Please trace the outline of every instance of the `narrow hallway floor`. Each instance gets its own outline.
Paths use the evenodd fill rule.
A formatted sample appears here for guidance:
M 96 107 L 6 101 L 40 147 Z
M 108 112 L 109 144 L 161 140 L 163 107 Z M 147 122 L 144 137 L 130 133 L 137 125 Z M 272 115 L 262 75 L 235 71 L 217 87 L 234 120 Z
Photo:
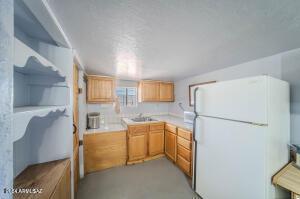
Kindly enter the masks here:
M 190 180 L 174 164 L 165 158 L 161 158 L 161 159 L 149 161 L 144 163 L 134 165 L 118 167 L 90 174 L 80 181 L 79 187 L 77 195 L 77 199 L 151 199 L 189 199 L 198 198 L 190 186 Z

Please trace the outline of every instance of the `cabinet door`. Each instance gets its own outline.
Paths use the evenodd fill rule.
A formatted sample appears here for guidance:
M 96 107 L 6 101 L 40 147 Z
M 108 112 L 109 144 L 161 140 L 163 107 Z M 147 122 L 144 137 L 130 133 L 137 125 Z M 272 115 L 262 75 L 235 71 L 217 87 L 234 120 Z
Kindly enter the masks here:
M 113 78 L 105 77 L 89 76 L 88 78 L 87 89 L 88 91 L 87 96 L 87 100 L 89 103 L 104 102 L 112 102 L 114 101 L 115 93 L 115 83 Z
M 174 101 L 174 85 L 173 83 L 161 82 L 160 85 L 160 101 Z
M 166 131 L 165 134 L 165 152 L 168 157 L 174 161 L 176 161 L 176 135 L 168 131 Z
M 60 180 L 60 181 L 57 185 L 53 193 L 50 198 L 53 199 L 71 199 L 71 174 L 70 165 L 69 165 L 66 170 L 64 174 Z
M 150 131 L 149 134 L 149 155 L 151 156 L 161 154 L 164 152 L 164 130 L 158 130 L 154 131 Z
M 181 168 L 183 172 L 190 176 L 191 174 L 191 162 L 188 161 L 184 159 L 181 155 L 177 155 L 177 159 L 176 161 L 177 165 Z
M 143 102 L 149 101 L 147 102 L 155 101 L 159 101 L 159 82 L 154 82 L 148 81 L 150 82 L 141 82 L 140 84 L 139 91 L 140 97 L 140 101 L 145 101 Z
M 136 160 L 144 159 L 146 157 L 147 151 L 147 138 L 146 134 L 138 134 L 140 135 L 129 136 L 128 149 L 129 147 L 129 161 Z

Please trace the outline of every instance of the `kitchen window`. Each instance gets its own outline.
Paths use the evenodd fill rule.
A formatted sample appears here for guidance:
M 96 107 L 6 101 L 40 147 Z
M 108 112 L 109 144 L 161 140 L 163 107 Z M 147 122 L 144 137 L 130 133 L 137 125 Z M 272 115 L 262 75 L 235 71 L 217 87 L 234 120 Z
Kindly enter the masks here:
M 135 87 L 117 87 L 116 91 L 117 95 L 120 105 L 120 106 L 129 107 L 136 107 L 137 105 L 137 88 Z

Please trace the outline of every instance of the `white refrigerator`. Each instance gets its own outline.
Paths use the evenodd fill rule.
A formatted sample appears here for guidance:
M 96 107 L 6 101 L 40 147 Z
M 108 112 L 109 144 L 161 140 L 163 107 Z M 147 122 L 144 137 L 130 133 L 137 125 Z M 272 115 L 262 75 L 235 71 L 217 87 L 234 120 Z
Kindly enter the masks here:
M 285 198 L 285 193 L 274 187 L 271 183 L 272 176 L 288 162 L 289 154 L 288 146 L 290 139 L 290 111 L 289 88 L 288 83 L 268 76 L 257 76 L 248 78 L 219 82 L 201 86 L 195 90 L 195 104 L 194 109 L 196 115 L 194 125 L 194 131 L 193 186 L 197 194 L 204 199 L 266 199 Z

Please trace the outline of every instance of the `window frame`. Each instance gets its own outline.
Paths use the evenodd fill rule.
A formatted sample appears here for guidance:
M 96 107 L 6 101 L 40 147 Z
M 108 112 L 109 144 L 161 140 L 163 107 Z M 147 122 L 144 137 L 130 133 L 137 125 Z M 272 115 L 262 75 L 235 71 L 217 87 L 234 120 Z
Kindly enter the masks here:
M 125 103 L 120 104 L 121 107 L 137 107 L 138 105 L 138 92 L 137 94 L 138 90 L 137 87 L 133 86 L 118 86 L 120 87 L 116 87 L 116 91 L 117 93 L 117 89 L 125 89 Z M 134 89 L 135 91 L 135 95 L 131 95 L 136 97 L 133 98 L 135 98 L 135 102 L 134 105 L 130 105 L 128 102 L 128 89 Z M 119 96 L 119 95 L 117 95 L 119 101 L 120 103 Z

